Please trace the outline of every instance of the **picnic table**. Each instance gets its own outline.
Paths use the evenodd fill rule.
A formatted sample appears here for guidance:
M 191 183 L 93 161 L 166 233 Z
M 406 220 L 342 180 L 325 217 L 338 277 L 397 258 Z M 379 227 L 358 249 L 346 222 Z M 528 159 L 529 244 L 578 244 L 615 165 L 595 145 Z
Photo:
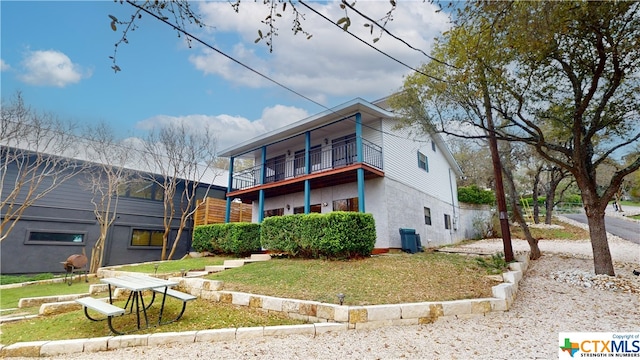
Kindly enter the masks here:
M 145 329 L 150 327 L 148 314 L 147 311 L 155 301 L 156 293 L 162 294 L 162 301 L 159 309 L 158 322 L 157 326 L 173 322 L 179 320 L 182 316 L 186 308 L 186 303 L 197 297 L 170 288 L 178 285 L 178 281 L 167 280 L 146 276 L 121 276 L 123 277 L 102 278 L 101 282 L 108 284 L 109 296 L 108 303 L 89 297 L 76 300 L 77 303 L 83 304 L 85 315 L 89 320 L 96 321 L 107 320 L 110 330 L 117 334 L 125 334 L 126 332 L 115 329 L 112 322 L 112 317 L 117 316 L 124 315 L 128 307 L 130 313 L 135 313 L 136 318 L 137 330 Z M 162 322 L 162 318 L 167 296 L 181 300 L 183 304 L 182 310 L 176 318 L 169 321 Z M 113 304 L 113 293 L 116 288 L 122 288 L 130 291 L 127 301 L 123 309 Z M 97 319 L 88 314 L 88 309 L 92 309 L 105 315 L 107 319 Z M 144 294 L 145 291 L 152 291 L 152 297 L 149 303 L 145 305 Z

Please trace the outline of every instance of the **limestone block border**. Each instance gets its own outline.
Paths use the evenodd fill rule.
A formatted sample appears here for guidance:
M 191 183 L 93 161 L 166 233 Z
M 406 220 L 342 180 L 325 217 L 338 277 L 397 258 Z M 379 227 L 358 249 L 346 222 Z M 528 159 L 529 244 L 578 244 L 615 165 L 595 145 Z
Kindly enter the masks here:
M 509 310 L 515 299 L 519 283 L 528 268 L 529 262 L 529 252 L 525 251 L 515 254 L 516 261 L 509 264 L 510 270 L 502 274 L 503 282 L 493 287 L 491 298 L 470 299 L 449 301 L 363 306 L 348 306 L 285 298 L 222 290 L 222 282 L 209 280 L 189 278 L 170 278 L 179 282 L 178 288 L 193 295 L 215 302 L 219 302 L 254 308 L 269 312 L 278 312 L 285 313 L 288 317 L 311 323 L 337 323 L 346 324 L 349 329 L 360 329 L 394 325 L 410 325 L 431 323 L 442 317 L 467 317 L 481 315 L 492 312 Z M 241 329 L 241 336 L 251 336 Z
M 235 328 L 208 330 L 180 332 L 171 332 L 135 335 L 110 336 L 106 337 L 48 341 L 23 342 L 5 346 L 0 346 L 0 357 L 4 358 L 15 357 L 46 357 L 77 353 L 88 353 L 140 346 L 154 346 L 164 344 L 188 344 L 198 342 L 206 342 L 229 341 L 244 339 L 257 339 L 275 336 L 304 335 L 312 337 L 329 332 L 348 330 L 346 324 L 332 323 L 321 323 L 287 326 L 274 326 Z
M 449 301 L 363 306 L 348 306 L 228 291 L 222 291 L 222 282 L 218 281 L 181 277 L 171 278 L 179 282 L 178 289 L 211 301 L 227 303 L 260 309 L 269 312 L 284 312 L 291 318 L 303 320 L 309 324 L 300 325 L 221 329 L 136 335 L 128 335 L 88 339 L 25 342 L 4 346 L 0 345 L 0 357 L 32 357 L 49 356 L 80 352 L 93 352 L 133 346 L 146 346 L 158 344 L 226 341 L 244 339 L 252 339 L 273 336 L 297 334 L 312 336 L 331 331 L 344 331 L 350 329 L 370 329 L 385 326 L 426 324 L 434 322 L 441 318 L 459 318 L 482 315 L 492 312 L 507 311 L 513 303 L 518 289 L 518 285 L 529 265 L 529 252 L 516 253 L 516 261 L 509 265 L 510 270 L 502 274 L 504 282 L 493 287 L 491 298 L 472 299 Z M 103 274 L 103 276 L 112 276 L 116 274 Z

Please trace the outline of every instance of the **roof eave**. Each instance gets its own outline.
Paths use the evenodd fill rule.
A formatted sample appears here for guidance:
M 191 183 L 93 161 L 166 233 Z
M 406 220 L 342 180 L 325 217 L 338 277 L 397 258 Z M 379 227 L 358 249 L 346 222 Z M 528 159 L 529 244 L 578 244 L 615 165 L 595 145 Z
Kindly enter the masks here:
M 360 98 L 357 98 L 348 102 L 285 126 L 225 149 L 218 153 L 218 156 L 223 157 L 240 156 L 256 149 L 266 144 L 299 135 L 309 130 L 323 125 L 338 118 L 349 116 L 357 112 L 364 112 L 382 117 L 395 117 L 393 113 L 372 104 Z

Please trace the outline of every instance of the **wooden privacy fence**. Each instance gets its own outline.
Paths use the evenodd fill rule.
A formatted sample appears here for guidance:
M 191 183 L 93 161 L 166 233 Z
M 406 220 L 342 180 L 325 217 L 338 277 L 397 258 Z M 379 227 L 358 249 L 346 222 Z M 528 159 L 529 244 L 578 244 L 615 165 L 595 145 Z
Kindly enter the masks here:
M 194 226 L 225 222 L 226 204 L 226 200 L 211 198 L 207 198 L 198 201 L 196 211 L 194 215 Z M 251 222 L 252 216 L 252 206 L 253 205 L 235 202 L 231 202 L 231 207 L 230 222 Z

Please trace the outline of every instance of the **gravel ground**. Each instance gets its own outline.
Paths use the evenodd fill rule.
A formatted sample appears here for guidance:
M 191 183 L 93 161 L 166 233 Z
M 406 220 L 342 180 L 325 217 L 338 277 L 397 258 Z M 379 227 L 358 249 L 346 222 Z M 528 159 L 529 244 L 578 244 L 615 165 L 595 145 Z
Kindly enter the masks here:
M 640 331 L 640 276 L 631 275 L 633 269 L 640 269 L 640 246 L 611 236 L 610 245 L 617 275 L 616 283 L 624 284 L 636 292 L 626 292 L 585 285 L 584 275 L 579 281 L 567 280 L 571 274 L 583 274 L 594 273 L 589 240 L 569 241 L 547 240 L 541 242 L 542 258 L 532 263 L 518 290 L 517 299 L 509 311 L 464 319 L 445 319 L 428 325 L 391 327 L 362 331 L 353 330 L 310 337 L 301 335 L 253 340 L 153 347 L 137 347 L 90 354 L 72 354 L 49 359 L 90 359 L 94 360 L 131 359 L 244 359 L 249 358 L 272 359 L 544 359 L 558 358 L 559 332 L 589 332 Z M 464 248 L 499 251 L 502 246 L 501 240 L 493 239 L 474 243 Z M 529 249 L 525 241 L 514 240 L 514 251 Z

